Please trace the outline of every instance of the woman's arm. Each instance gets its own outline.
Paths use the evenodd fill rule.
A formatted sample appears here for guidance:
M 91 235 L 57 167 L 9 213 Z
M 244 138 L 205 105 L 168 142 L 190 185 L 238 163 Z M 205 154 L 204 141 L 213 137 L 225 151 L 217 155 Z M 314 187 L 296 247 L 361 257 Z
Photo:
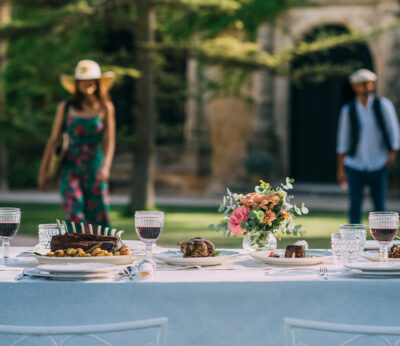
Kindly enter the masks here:
M 46 190 L 47 180 L 46 174 L 52 149 L 60 136 L 64 119 L 64 115 L 66 102 L 64 101 L 58 104 L 55 118 L 52 129 L 51 134 L 47 142 L 43 155 L 41 163 L 39 172 L 38 185 L 41 190 Z
M 111 102 L 107 102 L 106 106 L 105 115 L 105 128 L 103 140 L 103 145 L 104 157 L 102 165 L 99 170 L 97 174 L 97 178 L 102 181 L 105 181 L 109 179 L 110 171 L 115 149 L 115 116 L 114 107 Z

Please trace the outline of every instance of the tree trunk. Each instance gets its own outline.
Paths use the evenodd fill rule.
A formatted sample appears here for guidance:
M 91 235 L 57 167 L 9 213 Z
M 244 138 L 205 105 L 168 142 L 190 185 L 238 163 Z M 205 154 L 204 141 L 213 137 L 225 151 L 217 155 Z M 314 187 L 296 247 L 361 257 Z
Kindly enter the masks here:
M 154 72 L 154 63 L 150 51 L 140 45 L 154 42 L 154 23 L 155 19 L 149 0 L 138 0 L 137 3 L 138 14 L 139 14 L 136 27 L 136 37 L 137 47 L 135 51 L 137 58 L 137 67 L 141 73 L 136 86 L 136 111 L 135 134 L 134 163 L 132 182 L 131 205 L 133 211 L 147 209 L 154 207 L 154 182 L 155 160 L 155 116 L 154 97 L 155 93 Z
M 4 191 L 8 189 L 8 167 L 7 152 L 5 144 L 1 139 L 0 141 L 0 190 Z M 0 7 L 0 24 L 3 25 L 7 24 L 10 20 L 11 12 L 11 2 L 4 2 Z M 3 40 L 4 41 L 0 41 L 0 71 L 3 71 L 5 69 L 7 57 L 7 41 Z M 5 91 L 4 78 L 0 78 L 0 117 L 4 117 L 5 113 Z

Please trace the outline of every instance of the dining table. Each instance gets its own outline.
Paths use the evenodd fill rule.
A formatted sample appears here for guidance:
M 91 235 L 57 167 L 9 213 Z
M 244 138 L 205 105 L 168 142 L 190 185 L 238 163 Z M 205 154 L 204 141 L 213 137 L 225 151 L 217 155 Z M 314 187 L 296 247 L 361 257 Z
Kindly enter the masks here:
M 327 268 L 327 276 L 320 276 L 320 264 L 311 266 L 275 266 L 255 261 L 245 250 L 237 250 L 240 254 L 230 261 L 219 266 L 184 268 L 158 263 L 155 273 L 148 277 L 131 280 L 114 276 L 92 280 L 63 281 L 44 278 L 26 276 L 21 280 L 15 280 L 24 267 L 36 266 L 36 260 L 27 254 L 32 248 L 14 246 L 11 250 L 11 264 L 0 266 L 0 324 L 48 326 L 98 324 L 168 317 L 167 346 L 246 346 L 285 345 L 284 318 L 288 317 L 325 322 L 382 326 L 398 326 L 400 306 L 400 278 L 358 278 L 344 273 L 341 267 L 331 262 L 324 264 Z M 126 345 L 135 345 L 135 343 L 126 339 Z

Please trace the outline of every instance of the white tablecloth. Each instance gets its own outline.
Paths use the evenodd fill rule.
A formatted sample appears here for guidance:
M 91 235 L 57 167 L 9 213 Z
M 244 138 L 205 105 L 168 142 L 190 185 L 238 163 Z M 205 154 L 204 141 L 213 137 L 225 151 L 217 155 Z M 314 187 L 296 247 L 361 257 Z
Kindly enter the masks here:
M 235 270 L 210 270 L 158 271 L 150 280 L 138 281 L 75 281 L 71 282 L 29 278 L 17 282 L 13 279 L 18 272 L 5 270 L 0 266 L 0 324 L 33 325 L 60 325 L 106 323 L 161 317 L 165 316 L 169 319 L 167 339 L 167 345 L 173 346 L 220 345 L 238 346 L 251 345 L 285 345 L 283 323 L 283 317 L 291 317 L 330 322 L 379 325 L 399 325 L 400 300 L 399 295 L 400 279 L 367 279 L 348 277 L 339 273 L 334 265 L 329 265 L 329 280 L 320 280 L 319 275 L 319 266 L 309 267 L 299 270 L 289 270 L 283 267 L 267 270 L 253 269 L 267 266 L 256 264 L 247 256 L 240 256 Z M 18 247 L 17 252 L 27 249 Z

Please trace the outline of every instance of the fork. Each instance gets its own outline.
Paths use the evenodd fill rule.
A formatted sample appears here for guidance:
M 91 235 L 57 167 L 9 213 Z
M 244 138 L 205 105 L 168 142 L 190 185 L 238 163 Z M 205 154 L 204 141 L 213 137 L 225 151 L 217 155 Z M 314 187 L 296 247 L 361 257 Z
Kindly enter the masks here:
M 320 266 L 320 278 L 326 280 L 328 280 L 328 271 L 326 266 Z
M 26 273 L 28 270 L 28 268 L 23 268 L 22 272 L 19 274 L 15 276 L 17 277 L 13 278 L 17 281 L 18 281 L 22 280 L 24 276 L 28 276 L 28 274 Z

